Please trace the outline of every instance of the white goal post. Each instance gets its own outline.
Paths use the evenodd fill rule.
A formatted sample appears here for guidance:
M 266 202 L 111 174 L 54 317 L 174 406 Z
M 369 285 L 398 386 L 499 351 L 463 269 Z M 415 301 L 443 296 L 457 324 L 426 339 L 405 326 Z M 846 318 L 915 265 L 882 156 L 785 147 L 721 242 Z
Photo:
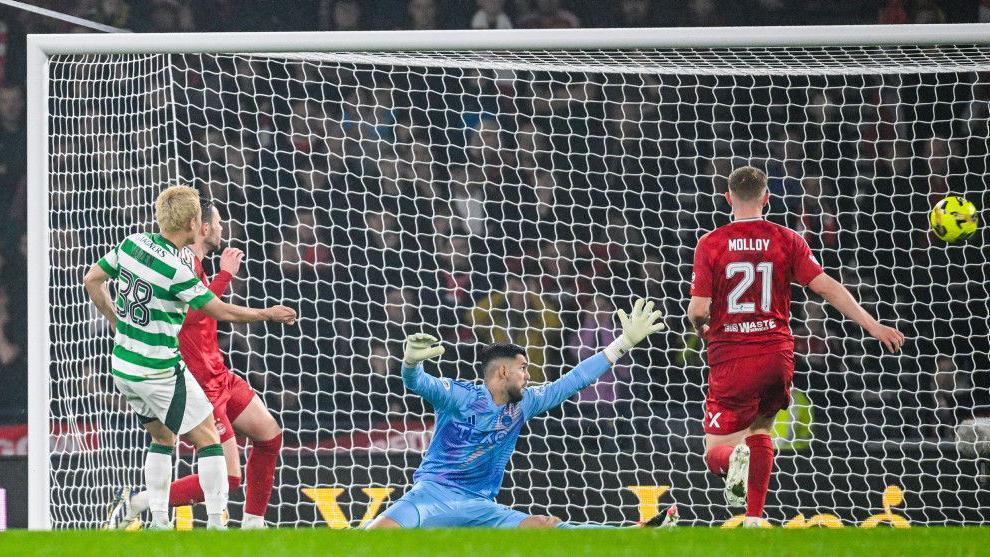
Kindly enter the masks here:
M 150 227 L 148 208 L 162 185 L 180 180 L 220 198 L 237 246 L 249 254 L 234 300 L 255 305 L 278 298 L 302 306 L 299 330 L 233 328 L 223 339 L 235 372 L 249 377 L 292 436 L 279 470 L 269 520 L 279 526 L 337 525 L 320 505 L 335 504 L 355 526 L 384 486 L 401 495 L 418 460 L 430 413 L 394 380 L 403 329 L 442 329 L 466 349 L 449 351 L 438 372 L 472 380 L 473 349 L 501 326 L 542 343 L 549 380 L 581 354 L 585 319 L 599 304 L 622 305 L 635 293 L 662 296 L 670 331 L 617 370 L 609 393 L 569 402 L 524 433 L 499 500 L 529 511 L 620 524 L 643 518 L 637 510 L 674 497 L 694 524 L 720 524 L 731 516 L 700 458 L 704 368 L 684 318 L 693 244 L 701 233 L 727 221 L 717 184 L 737 162 L 764 166 L 774 183 L 771 217 L 806 234 L 828 270 L 844 279 L 882 319 L 905 328 L 912 339 L 904 356 L 882 356 L 857 328 L 802 296 L 793 302 L 801 381 L 807 439 L 782 439 L 768 512 L 775 523 L 797 515 L 833 514 L 854 525 L 886 511 L 920 524 L 985 524 L 990 507 L 980 442 L 958 447 L 965 404 L 941 408 L 938 369 L 982 394 L 978 375 L 990 373 L 985 317 L 990 310 L 983 229 L 965 246 L 929 245 L 925 231 L 929 197 L 954 193 L 986 206 L 988 97 L 990 68 L 990 24 L 951 25 L 387 32 L 29 35 L 27 42 L 28 150 L 29 526 L 33 529 L 97 527 L 111 487 L 136 479 L 143 435 L 105 380 L 109 338 L 75 279 L 125 232 Z M 468 277 L 466 301 L 437 279 L 460 255 Z M 527 313 L 497 315 L 498 292 L 519 283 Z

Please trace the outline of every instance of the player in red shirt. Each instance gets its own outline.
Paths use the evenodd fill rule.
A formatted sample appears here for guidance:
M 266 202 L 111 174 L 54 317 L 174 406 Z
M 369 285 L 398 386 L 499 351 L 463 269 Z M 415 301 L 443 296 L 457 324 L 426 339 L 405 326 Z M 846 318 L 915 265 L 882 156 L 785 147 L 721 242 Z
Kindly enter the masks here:
M 776 413 L 790 404 L 790 389 L 794 368 L 794 341 L 789 327 L 791 283 L 807 286 L 881 342 L 891 352 L 899 351 L 905 336 L 894 328 L 884 326 L 863 309 L 844 286 L 827 275 L 813 256 L 806 241 L 794 231 L 761 218 L 769 197 L 766 174 L 757 169 L 744 166 L 731 173 L 726 198 L 732 208 L 734 221 L 703 236 L 696 247 L 688 317 L 707 345 L 709 384 L 703 421 L 706 434 L 706 461 L 711 472 L 725 477 L 727 502 L 734 506 L 746 506 L 745 526 L 758 526 L 762 520 L 774 454 L 770 433 Z
M 252 440 L 252 448 L 247 459 L 244 513 L 241 525 L 242 529 L 265 528 L 264 518 L 271 495 L 276 465 L 282 443 L 282 429 L 246 380 L 230 371 L 218 346 L 217 321 L 201 311 L 189 310 L 179 334 L 179 348 L 183 359 L 213 405 L 215 423 L 227 463 L 229 490 L 233 491 L 241 485 L 240 460 L 235 432 Z M 183 252 L 195 272 L 215 295 L 221 297 L 240 268 L 244 253 L 236 248 L 226 248 L 221 255 L 219 271 L 210 282 L 202 266 L 202 258 L 220 248 L 223 238 L 223 227 L 219 212 L 211 202 L 204 201 L 202 209 L 204 224 L 198 240 Z M 204 497 L 196 474 L 173 481 L 169 491 L 169 506 L 176 507 L 202 502 Z M 147 507 L 147 492 L 134 492 L 118 494 L 124 517 L 115 527 L 129 527 Z

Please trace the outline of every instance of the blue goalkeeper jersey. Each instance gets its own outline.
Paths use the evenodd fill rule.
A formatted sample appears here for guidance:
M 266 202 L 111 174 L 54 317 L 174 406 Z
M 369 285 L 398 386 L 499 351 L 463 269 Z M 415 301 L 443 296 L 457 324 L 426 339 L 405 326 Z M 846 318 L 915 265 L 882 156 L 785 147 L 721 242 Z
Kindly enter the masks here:
M 421 464 L 413 476 L 414 482 L 429 481 L 489 499 L 495 499 L 501 486 L 505 470 L 525 421 L 549 411 L 596 380 L 612 365 L 602 352 L 579 363 L 573 370 L 554 382 L 536 387 L 526 387 L 521 402 L 496 405 L 487 387 L 483 384 L 433 377 L 424 371 L 422 364 L 412 368 L 403 366 L 402 374 L 404 385 L 433 405 L 437 416 L 434 435 Z

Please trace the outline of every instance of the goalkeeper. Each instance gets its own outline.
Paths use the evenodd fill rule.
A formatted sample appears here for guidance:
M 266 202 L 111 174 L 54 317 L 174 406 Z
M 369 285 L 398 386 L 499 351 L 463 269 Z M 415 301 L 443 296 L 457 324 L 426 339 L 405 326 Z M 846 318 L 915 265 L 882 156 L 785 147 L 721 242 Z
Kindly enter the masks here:
M 434 435 L 423 461 L 413 477 L 414 485 L 407 493 L 375 519 L 369 528 L 460 527 L 499 527 L 560 528 L 603 527 L 598 524 L 579 524 L 564 522 L 554 517 L 526 514 L 495 502 L 506 468 L 521 430 L 526 421 L 547 412 L 594 382 L 625 354 L 649 335 L 664 329 L 661 311 L 653 311 L 654 304 L 641 299 L 636 302 L 631 316 L 620 310 L 618 314 L 623 333 L 601 352 L 580 362 L 575 368 L 552 383 L 527 389 L 529 375 L 525 349 L 515 345 L 491 345 L 484 352 L 478 366 L 484 377 L 483 384 L 434 377 L 425 373 L 422 362 L 445 353 L 435 337 L 425 334 L 415 334 L 406 339 L 402 370 L 403 384 L 433 405 L 437 415 Z M 646 524 L 650 526 L 673 525 L 676 521 L 676 506 Z

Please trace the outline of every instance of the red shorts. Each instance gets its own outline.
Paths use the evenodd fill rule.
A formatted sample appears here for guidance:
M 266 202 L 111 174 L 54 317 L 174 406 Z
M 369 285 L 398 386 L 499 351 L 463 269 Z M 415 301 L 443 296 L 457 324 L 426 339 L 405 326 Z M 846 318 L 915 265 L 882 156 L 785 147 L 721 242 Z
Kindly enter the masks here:
M 794 357 L 791 351 L 782 352 L 778 351 L 724 361 L 711 367 L 705 408 L 704 427 L 706 433 L 716 435 L 726 435 L 748 428 L 758 416 L 772 417 L 780 410 L 788 407 L 790 403 L 790 390 L 794 369 Z
M 235 436 L 232 422 L 244 411 L 255 395 L 254 391 L 248 382 L 234 373 L 228 373 L 223 384 L 218 388 L 204 392 L 214 407 L 214 413 L 215 425 L 222 443 Z

